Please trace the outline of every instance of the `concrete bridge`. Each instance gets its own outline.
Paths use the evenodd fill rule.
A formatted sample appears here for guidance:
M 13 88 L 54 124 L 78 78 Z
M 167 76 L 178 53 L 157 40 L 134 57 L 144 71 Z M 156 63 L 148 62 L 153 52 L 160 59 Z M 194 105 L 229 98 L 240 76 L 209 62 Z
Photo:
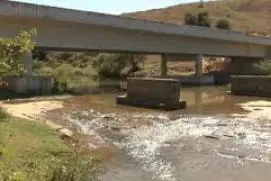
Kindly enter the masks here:
M 124 52 L 162 54 L 162 60 L 161 67 L 163 75 L 166 75 L 167 69 L 166 64 L 167 60 L 177 59 L 181 57 L 189 57 L 197 62 L 197 75 L 201 75 L 202 65 L 202 58 L 204 55 L 211 56 L 217 56 L 232 57 L 236 59 L 246 60 L 246 58 L 261 59 L 271 56 L 271 39 L 264 37 L 255 37 L 232 31 L 190 26 L 182 26 L 135 19 L 90 12 L 80 11 L 44 6 L 8 1 L 0 1 L 0 37 L 11 37 L 16 35 L 22 30 L 28 30 L 34 28 L 38 31 L 35 40 L 38 48 L 56 51 L 76 51 L 80 52 L 91 51 L 114 52 Z M 31 73 L 31 67 L 28 63 L 27 71 Z M 31 55 L 27 55 L 26 60 L 31 61 Z

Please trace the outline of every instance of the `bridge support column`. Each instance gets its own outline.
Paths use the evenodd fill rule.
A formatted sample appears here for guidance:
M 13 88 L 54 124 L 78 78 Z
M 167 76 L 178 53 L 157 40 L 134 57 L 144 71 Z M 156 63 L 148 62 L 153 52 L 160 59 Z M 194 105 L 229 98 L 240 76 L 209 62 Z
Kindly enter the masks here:
M 203 73 L 203 56 L 201 55 L 197 55 L 196 58 L 196 62 L 195 66 L 196 74 L 195 72 L 196 76 L 201 76 Z
M 167 67 L 167 60 L 166 55 L 162 54 L 164 55 L 161 55 L 161 65 L 160 63 L 161 67 L 161 76 L 167 76 L 167 70 L 168 72 Z
M 24 59 L 24 64 L 26 72 L 25 75 L 28 76 L 32 76 L 33 72 L 33 68 L 32 65 L 33 61 L 32 52 L 27 52 L 26 54 L 25 52 Z

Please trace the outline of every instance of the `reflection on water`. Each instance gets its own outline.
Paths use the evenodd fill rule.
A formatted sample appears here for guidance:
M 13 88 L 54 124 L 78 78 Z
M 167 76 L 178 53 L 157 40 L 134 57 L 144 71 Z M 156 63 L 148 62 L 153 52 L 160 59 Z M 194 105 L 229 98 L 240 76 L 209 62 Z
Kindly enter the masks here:
M 208 106 L 216 105 L 230 100 L 226 100 L 228 97 L 226 92 L 228 91 L 228 87 L 226 86 L 223 86 L 219 87 L 201 87 L 185 88 L 181 89 L 181 99 L 187 101 L 188 109 L 195 112 L 196 113 L 200 113 L 204 112 L 205 109 L 208 109 Z
M 219 114 L 226 115 L 230 114 L 239 113 L 243 113 L 247 112 L 245 111 L 238 105 L 245 102 L 259 100 L 259 98 L 257 97 L 235 96 L 230 94 L 230 89 L 229 85 L 225 85 L 227 86 L 212 86 L 202 87 L 182 88 L 181 91 L 181 99 L 187 101 L 188 106 L 186 110 L 182 111 L 183 113 L 194 114 L 212 114 L 210 115 Z M 261 100 L 266 100 L 270 101 L 271 99 L 265 99 L 261 98 Z

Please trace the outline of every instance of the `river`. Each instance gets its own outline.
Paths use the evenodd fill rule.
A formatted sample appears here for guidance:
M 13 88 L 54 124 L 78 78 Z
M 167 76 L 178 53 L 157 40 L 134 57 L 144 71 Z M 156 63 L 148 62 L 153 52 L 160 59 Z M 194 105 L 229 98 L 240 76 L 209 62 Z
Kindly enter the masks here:
M 266 103 L 271 100 L 263 100 L 256 97 L 239 97 L 228 94 L 228 86 L 181 88 L 181 99 L 187 101 L 188 109 L 168 112 L 120 106 L 116 106 L 114 102 L 116 94 L 96 95 L 78 98 L 70 101 L 71 108 L 63 114 L 64 119 L 76 127 L 78 131 L 93 136 L 107 147 L 117 150 L 113 158 L 106 163 L 105 171 L 100 177 L 101 181 L 190 181 L 206 180 L 229 181 L 269 181 L 271 177 L 271 128 L 271 123 L 268 111 L 263 109 L 268 107 L 260 108 L 250 107 L 246 110 L 240 105 L 244 103 L 262 100 Z

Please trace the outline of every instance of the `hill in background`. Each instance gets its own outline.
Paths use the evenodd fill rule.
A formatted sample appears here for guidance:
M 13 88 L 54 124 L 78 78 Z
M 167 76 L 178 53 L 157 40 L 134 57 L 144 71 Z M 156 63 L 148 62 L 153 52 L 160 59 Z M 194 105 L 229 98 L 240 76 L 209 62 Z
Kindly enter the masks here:
M 157 9 L 146 11 L 131 13 L 127 14 L 123 14 L 123 16 L 134 17 L 134 18 L 164 22 L 178 24 L 183 24 L 184 17 L 186 13 L 194 13 L 202 11 L 208 11 L 212 22 L 214 22 L 219 19 L 227 19 L 231 22 L 232 29 L 239 31 L 254 32 L 264 33 L 263 34 L 271 33 L 271 0 L 222 0 L 216 1 L 205 2 L 203 8 L 199 8 L 199 3 L 182 4 L 161 9 Z

